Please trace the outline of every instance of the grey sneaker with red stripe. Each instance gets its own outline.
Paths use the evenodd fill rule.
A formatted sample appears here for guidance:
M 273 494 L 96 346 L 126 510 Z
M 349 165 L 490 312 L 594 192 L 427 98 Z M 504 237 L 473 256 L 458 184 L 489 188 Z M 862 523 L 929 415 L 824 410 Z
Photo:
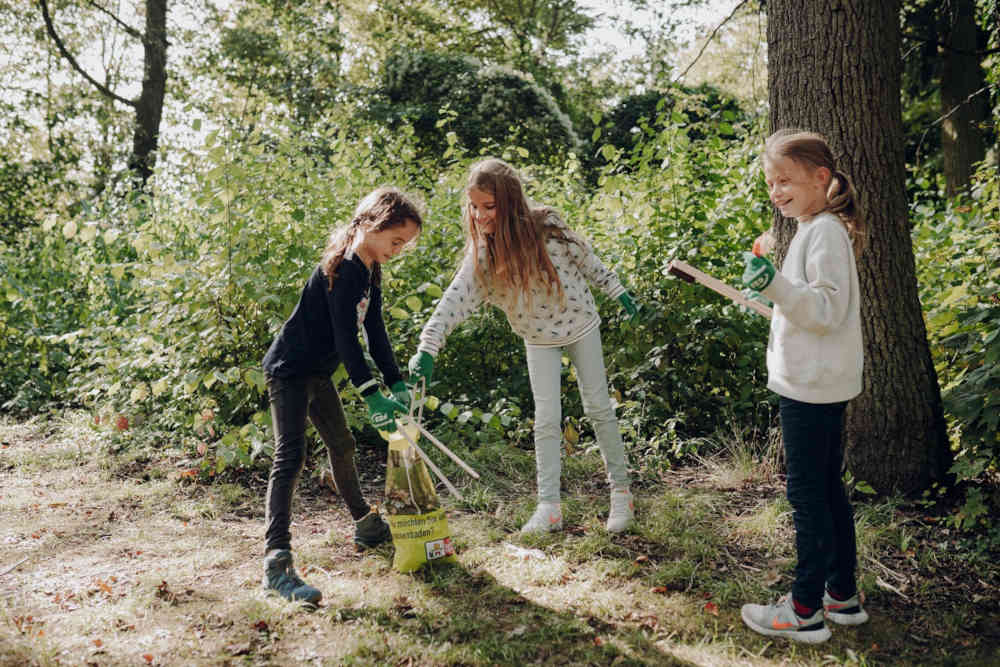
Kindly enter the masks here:
M 540 501 L 537 506 L 535 511 L 526 523 L 521 527 L 521 533 L 536 533 L 553 532 L 562 530 L 563 523 L 561 511 L 561 506 L 559 502 L 544 501 Z
M 826 616 L 830 621 L 844 625 L 859 625 L 864 623 L 870 618 L 862 606 L 862 602 L 858 592 L 843 601 L 833 597 L 827 589 L 823 598 L 823 605 Z
M 809 618 L 802 618 L 796 614 L 790 593 L 780 598 L 774 605 L 745 604 L 740 611 L 745 624 L 755 631 L 764 635 L 784 637 L 795 641 L 807 643 L 820 643 L 828 640 L 832 633 L 826 626 L 822 609 L 817 609 Z

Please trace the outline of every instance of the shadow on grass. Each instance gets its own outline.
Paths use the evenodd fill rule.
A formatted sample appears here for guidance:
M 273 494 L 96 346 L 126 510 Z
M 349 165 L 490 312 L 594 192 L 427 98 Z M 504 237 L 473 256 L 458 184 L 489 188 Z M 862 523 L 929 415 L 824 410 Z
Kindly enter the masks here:
M 459 664 L 506 665 L 541 664 L 602 665 L 694 665 L 661 650 L 637 628 L 615 625 L 597 617 L 553 609 L 529 600 L 515 590 L 501 584 L 489 573 L 477 568 L 471 569 L 459 564 L 444 564 L 412 574 L 415 587 L 421 587 L 421 597 L 441 604 L 427 604 L 428 609 L 416 609 L 407 598 L 399 598 L 391 608 L 371 607 L 331 610 L 334 623 L 363 618 L 397 640 L 378 647 L 366 645 L 350 656 L 358 661 L 399 664 L 409 656 L 418 664 L 441 665 Z M 408 647 L 402 656 L 399 642 Z

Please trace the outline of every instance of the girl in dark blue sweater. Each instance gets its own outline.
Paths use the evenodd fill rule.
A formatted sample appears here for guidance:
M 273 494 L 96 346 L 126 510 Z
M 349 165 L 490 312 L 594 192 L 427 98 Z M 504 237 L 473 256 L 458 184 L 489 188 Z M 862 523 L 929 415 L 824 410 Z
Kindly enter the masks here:
M 368 405 L 370 422 L 379 430 L 394 431 L 395 413 L 406 413 L 410 397 L 397 366 L 382 317 L 381 264 L 393 258 L 418 235 L 423 223 L 416 203 L 393 187 L 379 187 L 361 201 L 350 224 L 333 232 L 318 266 L 305 285 L 299 301 L 262 361 L 268 384 L 275 448 L 266 501 L 266 570 L 264 585 L 288 599 L 316 603 L 322 592 L 299 579 L 291 563 L 290 502 L 306 456 L 305 428 L 307 415 L 324 441 L 335 483 L 355 521 L 355 543 L 360 548 L 373 547 L 391 538 L 388 526 L 363 498 L 354 462 L 355 441 L 347 425 L 343 407 L 330 376 L 341 362 Z M 359 335 L 364 336 L 368 349 L 393 397 L 384 396 L 365 361 Z

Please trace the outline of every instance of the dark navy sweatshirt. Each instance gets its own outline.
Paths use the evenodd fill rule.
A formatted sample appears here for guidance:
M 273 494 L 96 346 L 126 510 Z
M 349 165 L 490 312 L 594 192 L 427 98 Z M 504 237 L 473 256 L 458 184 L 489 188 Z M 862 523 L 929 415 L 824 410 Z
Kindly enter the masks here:
M 342 361 L 352 383 L 358 388 L 371 379 L 372 374 L 365 360 L 359 337 L 362 326 L 368 342 L 369 351 L 387 385 L 391 386 L 402 379 L 389 342 L 382 315 L 382 296 L 380 287 L 372 284 L 370 271 L 356 255 L 345 256 L 339 267 L 332 291 L 321 265 L 317 267 L 306 283 L 297 305 L 270 347 L 262 362 L 265 373 L 275 377 L 291 377 L 309 375 L 331 375 Z M 365 394 L 377 389 L 372 386 Z

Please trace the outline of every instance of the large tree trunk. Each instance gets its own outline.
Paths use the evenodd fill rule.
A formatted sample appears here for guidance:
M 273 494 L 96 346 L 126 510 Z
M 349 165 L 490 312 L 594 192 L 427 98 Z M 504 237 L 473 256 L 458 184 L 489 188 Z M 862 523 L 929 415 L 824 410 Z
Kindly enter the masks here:
M 985 144 L 979 127 L 988 117 L 985 76 L 976 52 L 978 32 L 975 20 L 975 0 L 952 0 L 943 8 L 942 35 L 945 46 L 941 55 L 941 106 L 944 119 L 941 126 L 943 169 L 947 196 L 953 196 L 965 190 L 970 184 L 974 165 L 985 157 Z
M 158 136 L 165 94 L 166 74 L 167 35 L 166 30 L 167 0 L 146 0 L 146 25 L 143 37 L 144 51 L 144 73 L 141 93 L 136 104 L 136 121 L 133 137 L 133 149 L 128 165 L 138 176 L 144 185 L 152 173 L 158 142 Z
M 768 79 L 772 129 L 795 127 L 820 132 L 828 138 L 839 166 L 852 176 L 861 198 L 862 211 L 869 228 L 869 247 L 859 261 L 865 358 L 862 394 L 849 403 L 845 433 L 848 465 L 857 479 L 869 482 L 877 491 L 915 493 L 944 478 L 951 462 L 937 377 L 933 366 L 919 300 L 907 213 L 900 92 L 901 76 L 899 0 L 770 0 L 768 4 Z M 776 217 L 780 261 L 794 232 L 794 222 Z

